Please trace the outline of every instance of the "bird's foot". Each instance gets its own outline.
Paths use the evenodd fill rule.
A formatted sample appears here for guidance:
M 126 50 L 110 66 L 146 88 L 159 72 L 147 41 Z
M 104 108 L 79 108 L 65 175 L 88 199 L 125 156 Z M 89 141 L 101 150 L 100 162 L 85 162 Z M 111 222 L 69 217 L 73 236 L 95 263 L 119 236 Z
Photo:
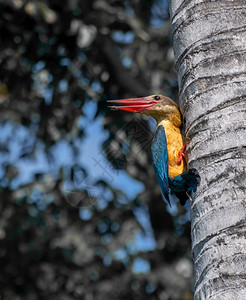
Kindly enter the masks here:
M 178 154 L 178 162 L 177 160 L 178 164 L 181 164 L 182 159 L 185 158 L 186 144 L 184 144 L 182 148 L 180 150 Z

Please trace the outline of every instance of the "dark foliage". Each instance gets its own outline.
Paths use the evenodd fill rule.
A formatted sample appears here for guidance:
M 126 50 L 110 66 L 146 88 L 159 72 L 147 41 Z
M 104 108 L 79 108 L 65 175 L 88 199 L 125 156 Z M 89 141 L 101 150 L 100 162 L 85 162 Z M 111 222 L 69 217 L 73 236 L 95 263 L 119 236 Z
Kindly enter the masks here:
M 177 91 L 176 75 L 173 68 L 173 57 L 170 42 L 170 27 L 167 17 L 167 2 L 160 0 L 71 0 L 57 1 L 7 0 L 0 3 L 0 22 L 1 32 L 0 55 L 0 162 L 1 194 L 0 213 L 0 295 L 3 300 L 22 299 L 67 299 L 105 300 L 112 299 L 192 299 L 192 265 L 190 251 L 189 228 L 185 210 L 180 207 L 174 208 L 171 215 L 166 211 L 150 160 L 150 145 L 153 134 L 153 124 L 143 117 L 108 111 L 105 100 L 157 93 L 162 93 L 175 98 Z M 136 189 L 142 182 L 145 187 Z

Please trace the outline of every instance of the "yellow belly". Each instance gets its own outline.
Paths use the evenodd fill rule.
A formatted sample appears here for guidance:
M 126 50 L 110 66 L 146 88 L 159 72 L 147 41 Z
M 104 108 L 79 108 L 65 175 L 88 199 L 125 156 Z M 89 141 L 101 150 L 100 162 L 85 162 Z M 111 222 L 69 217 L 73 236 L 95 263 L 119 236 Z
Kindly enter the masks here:
M 179 175 L 186 171 L 187 167 L 186 168 L 186 163 L 183 158 L 180 164 L 178 164 L 178 154 L 180 150 L 183 146 L 183 141 L 180 129 L 172 124 L 170 121 L 163 120 L 157 125 L 159 126 L 163 126 L 165 130 L 167 140 L 168 160 L 168 173 L 169 177 L 174 178 L 174 177 Z

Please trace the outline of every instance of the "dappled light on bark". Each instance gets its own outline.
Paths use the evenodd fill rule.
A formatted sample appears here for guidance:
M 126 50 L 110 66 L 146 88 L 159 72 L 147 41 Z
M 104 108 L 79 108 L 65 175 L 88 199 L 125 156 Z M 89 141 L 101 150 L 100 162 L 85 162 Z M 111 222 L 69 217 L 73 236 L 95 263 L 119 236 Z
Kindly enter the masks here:
M 186 120 L 186 132 L 191 141 L 190 146 L 190 165 L 198 170 L 201 178 L 201 183 L 195 199 L 191 204 L 191 224 L 192 244 L 196 282 L 194 299 L 198 300 L 207 299 L 245 299 L 246 244 L 245 237 L 246 204 L 245 200 L 246 190 L 246 162 L 245 158 L 246 140 L 246 93 L 245 75 L 246 65 L 246 38 L 245 21 L 246 5 L 241 1 L 195 1 L 171 1 L 171 12 L 176 66 L 178 70 L 181 109 Z

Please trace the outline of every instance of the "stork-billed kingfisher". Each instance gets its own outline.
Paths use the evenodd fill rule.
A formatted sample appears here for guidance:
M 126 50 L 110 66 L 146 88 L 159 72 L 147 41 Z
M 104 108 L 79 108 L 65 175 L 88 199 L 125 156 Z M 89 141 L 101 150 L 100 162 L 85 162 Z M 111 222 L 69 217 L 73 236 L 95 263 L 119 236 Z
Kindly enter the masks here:
M 189 197 L 188 193 L 195 192 L 200 178 L 196 169 L 187 169 L 186 146 L 183 141 L 183 137 L 180 130 L 182 123 L 181 114 L 176 103 L 171 99 L 162 95 L 152 95 L 146 97 L 126 99 L 116 100 L 108 100 L 109 103 L 121 104 L 124 106 L 111 106 L 109 107 L 115 110 L 124 110 L 122 111 L 141 113 L 153 117 L 157 122 L 156 132 L 151 147 L 152 161 L 156 176 L 160 186 L 163 199 L 167 201 L 170 205 L 170 199 L 175 195 L 180 201 L 181 205 L 185 204 Z

